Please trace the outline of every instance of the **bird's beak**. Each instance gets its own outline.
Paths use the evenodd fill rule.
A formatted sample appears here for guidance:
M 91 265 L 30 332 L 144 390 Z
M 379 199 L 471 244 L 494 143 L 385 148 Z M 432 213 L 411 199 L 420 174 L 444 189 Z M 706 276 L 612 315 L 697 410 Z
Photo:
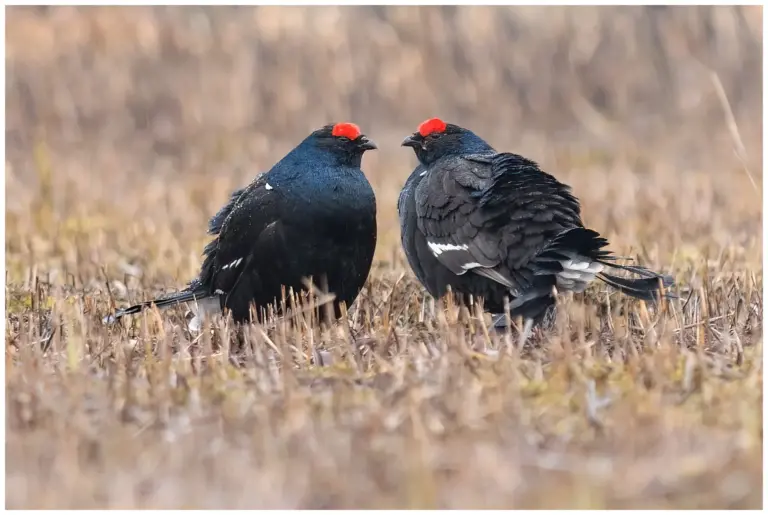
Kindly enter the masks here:
M 402 141 L 401 146 L 417 148 L 421 146 L 421 143 L 418 142 L 413 135 L 411 135 L 407 137 Z
M 378 149 L 377 145 L 371 140 L 366 137 L 367 136 L 362 136 L 358 145 L 358 148 L 365 151 L 368 150 L 374 150 Z

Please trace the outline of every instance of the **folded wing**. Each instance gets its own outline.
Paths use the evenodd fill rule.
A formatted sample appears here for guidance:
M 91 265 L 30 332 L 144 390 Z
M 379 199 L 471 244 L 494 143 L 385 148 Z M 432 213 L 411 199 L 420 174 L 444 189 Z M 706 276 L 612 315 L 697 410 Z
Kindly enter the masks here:
M 552 176 L 541 171 L 535 163 L 515 154 L 502 153 L 489 155 L 466 156 L 453 159 L 442 169 L 430 175 L 417 190 L 417 209 L 419 213 L 419 226 L 427 238 L 429 247 L 439 261 L 459 276 L 468 272 L 487 277 L 508 287 L 514 296 L 533 285 L 536 270 L 532 265 L 535 255 L 560 233 L 569 228 L 582 226 L 579 203 L 568 187 L 559 182 Z

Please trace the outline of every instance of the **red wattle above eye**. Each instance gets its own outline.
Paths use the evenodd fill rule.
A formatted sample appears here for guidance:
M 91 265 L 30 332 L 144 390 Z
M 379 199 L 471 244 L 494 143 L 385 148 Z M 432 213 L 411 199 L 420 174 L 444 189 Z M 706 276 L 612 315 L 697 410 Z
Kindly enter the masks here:
M 332 135 L 336 137 L 346 137 L 353 140 L 360 136 L 361 132 L 358 126 L 352 123 L 338 123 L 333 127 L 332 131 Z
M 446 129 L 446 123 L 438 118 L 433 118 L 423 122 L 423 123 L 419 125 L 418 132 L 422 137 L 426 137 L 433 133 L 443 133 Z

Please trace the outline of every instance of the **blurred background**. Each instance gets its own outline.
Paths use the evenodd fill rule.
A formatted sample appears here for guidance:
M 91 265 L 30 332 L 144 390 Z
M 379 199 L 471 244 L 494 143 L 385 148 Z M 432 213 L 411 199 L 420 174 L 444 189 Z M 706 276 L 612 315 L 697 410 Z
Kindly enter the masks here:
M 755 233 L 727 216 L 710 211 L 748 194 L 750 216 L 759 217 L 761 169 L 761 7 L 373 7 L 12 7 L 7 10 L 6 103 L 6 194 L 10 249 L 70 270 L 81 257 L 65 252 L 64 263 L 56 261 L 48 244 L 29 234 L 56 229 L 65 240 L 75 232 L 88 240 L 100 229 L 187 235 L 193 250 L 205 241 L 202 223 L 226 200 L 229 190 L 248 183 L 256 173 L 267 169 L 310 131 L 330 121 L 354 120 L 381 148 L 365 156 L 364 167 L 378 195 L 383 252 L 399 239 L 395 209 L 397 192 L 414 165 L 414 156 L 398 143 L 423 120 L 434 115 L 473 129 L 499 149 L 517 152 L 540 162 L 547 170 L 574 185 L 586 208 L 586 220 L 607 217 L 601 229 L 611 235 L 622 218 L 621 238 L 630 243 L 641 231 L 660 228 L 631 222 L 641 195 L 665 209 L 679 209 L 685 228 L 674 231 L 667 247 L 709 231 L 713 223 L 742 245 Z M 143 245 L 116 249 L 130 262 L 143 259 Z M 41 207 L 51 224 L 27 220 L 30 206 Z M 193 273 L 197 253 L 179 274 Z M 109 262 L 118 258 L 101 252 L 92 259 Z M 694 173 L 709 175 L 702 190 Z M 675 204 L 690 194 L 700 202 Z M 619 211 L 605 212 L 607 203 L 620 204 Z

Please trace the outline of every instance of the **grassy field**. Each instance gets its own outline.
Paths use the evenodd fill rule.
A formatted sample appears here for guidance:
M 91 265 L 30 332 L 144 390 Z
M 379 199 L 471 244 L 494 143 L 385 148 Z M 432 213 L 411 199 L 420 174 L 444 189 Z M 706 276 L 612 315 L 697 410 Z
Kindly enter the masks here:
M 762 8 L 559 8 L 10 8 L 6 10 L 6 507 L 24 508 L 760 508 L 762 487 Z M 676 277 L 678 299 L 655 310 L 600 286 L 561 301 L 556 327 L 520 350 L 511 335 L 486 332 L 487 319 L 441 304 L 433 311 L 400 250 L 395 200 L 416 159 L 398 143 L 431 115 L 470 127 L 499 149 L 520 152 L 571 185 L 582 202 L 585 223 L 610 239 L 611 249 Z M 329 121 L 355 121 L 380 147 L 363 158 L 379 204 L 379 244 L 368 284 L 344 321 L 325 328 L 306 317 L 246 328 L 248 345 L 236 347 L 235 329 L 218 319 L 199 337 L 186 331 L 185 308 L 141 314 L 112 329 L 99 322 L 111 309 L 179 288 L 198 271 L 209 218 L 233 191 L 270 166 L 311 130 Z

